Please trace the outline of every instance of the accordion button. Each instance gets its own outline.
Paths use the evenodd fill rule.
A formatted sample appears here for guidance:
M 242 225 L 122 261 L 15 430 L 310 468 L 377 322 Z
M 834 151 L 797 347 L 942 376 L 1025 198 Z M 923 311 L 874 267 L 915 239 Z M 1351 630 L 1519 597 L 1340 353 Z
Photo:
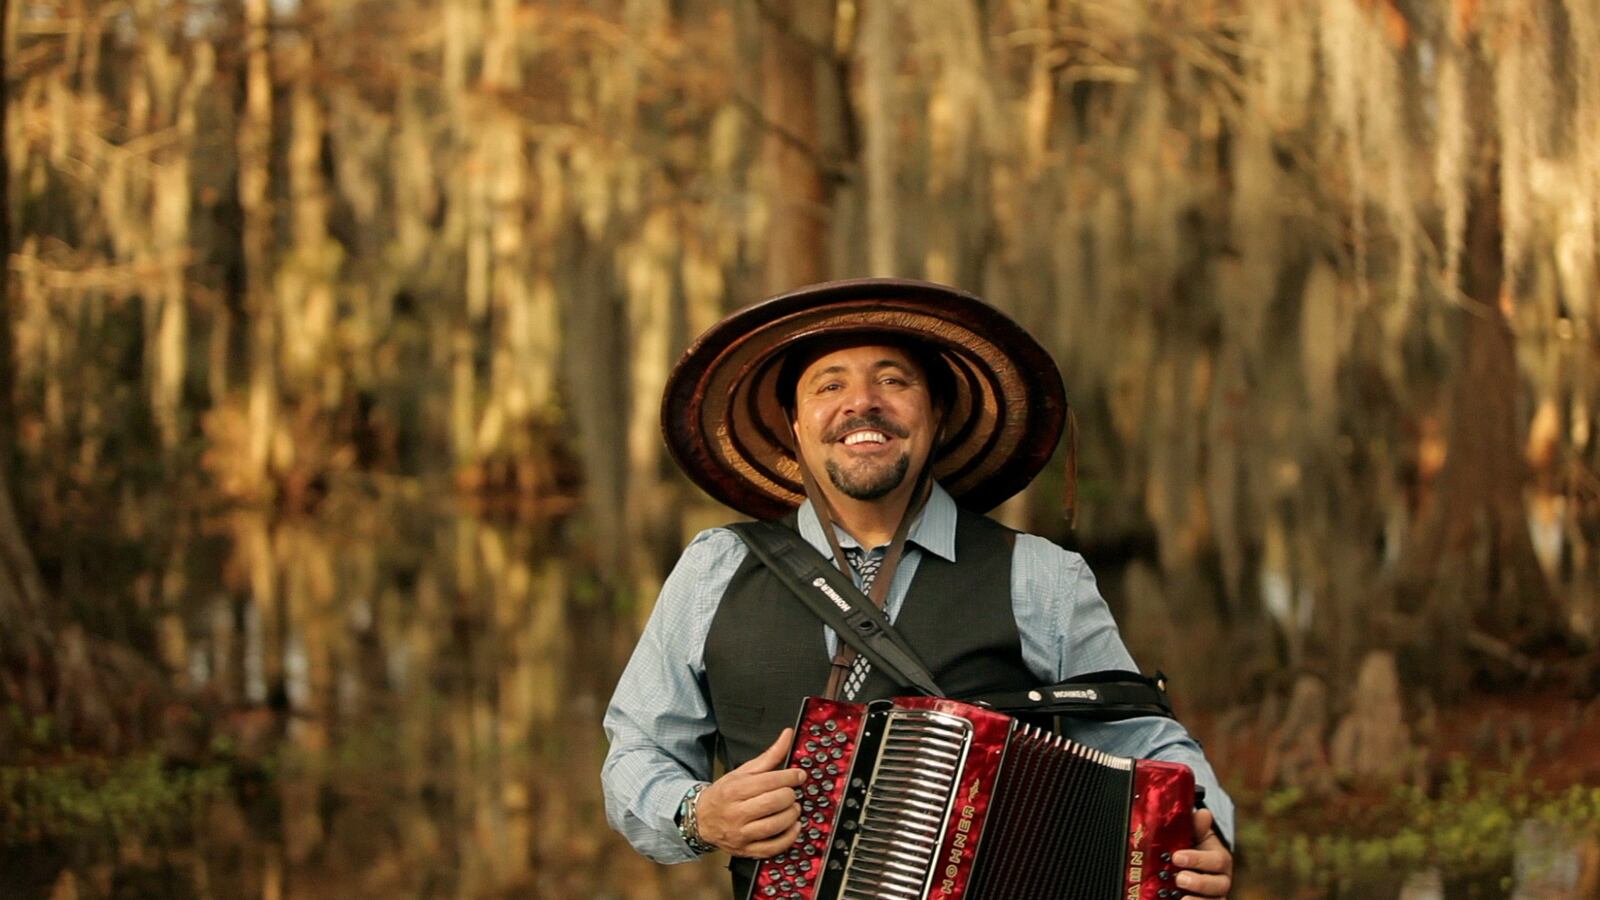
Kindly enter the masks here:
M 844 864 L 839 860 L 836 859 L 829 862 L 828 866 L 830 870 L 837 871 L 842 870 Z
M 831 792 L 835 789 L 836 783 L 831 779 L 828 779 L 821 781 L 821 787 L 823 791 Z
M 803 768 L 809 769 L 816 765 L 815 760 L 809 756 L 804 756 L 799 761 L 799 765 Z
M 808 731 L 811 735 L 816 736 L 821 734 L 822 730 L 820 725 L 814 723 L 808 727 Z
M 1158 876 L 1162 881 L 1169 880 L 1172 876 L 1171 871 L 1167 869 L 1163 869 L 1158 872 Z
M 1163 852 L 1159 854 L 1160 861 L 1169 863 L 1172 861 L 1171 852 Z
M 824 721 L 823 726 L 827 732 L 833 732 L 838 729 L 838 725 L 836 721 L 832 719 Z
M 762 889 L 762 895 L 769 897 L 776 897 L 778 893 L 778 888 L 774 885 L 769 884 Z
M 830 806 L 832 801 L 828 796 L 824 795 L 817 798 L 816 801 L 816 806 L 821 809 L 825 809 Z
M 841 759 L 843 755 L 843 748 L 836 746 L 830 752 L 831 759 L 837 760 Z
M 813 823 L 820 825 L 825 823 L 827 819 L 826 814 L 819 810 L 812 813 L 811 819 Z
M 813 740 L 807 740 L 804 745 L 805 749 L 808 753 L 813 753 L 818 749 L 819 745 L 817 741 Z
M 805 855 L 809 857 L 815 857 L 820 854 L 821 850 L 814 844 L 808 844 L 804 849 Z
M 795 878 L 794 881 L 795 887 L 799 889 L 803 889 L 809 885 L 809 879 L 803 875 Z

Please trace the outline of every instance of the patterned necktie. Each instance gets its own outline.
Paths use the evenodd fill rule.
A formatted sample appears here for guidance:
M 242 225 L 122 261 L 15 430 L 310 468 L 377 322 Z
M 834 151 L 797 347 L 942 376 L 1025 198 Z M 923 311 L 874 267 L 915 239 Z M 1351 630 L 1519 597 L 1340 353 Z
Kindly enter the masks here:
M 861 590 L 864 594 L 871 592 L 873 584 L 885 558 L 883 554 L 869 554 L 857 546 L 844 549 L 846 558 L 861 580 Z M 865 656 L 857 655 L 846 678 L 841 691 L 844 700 L 852 701 L 865 682 L 871 670 L 871 663 Z

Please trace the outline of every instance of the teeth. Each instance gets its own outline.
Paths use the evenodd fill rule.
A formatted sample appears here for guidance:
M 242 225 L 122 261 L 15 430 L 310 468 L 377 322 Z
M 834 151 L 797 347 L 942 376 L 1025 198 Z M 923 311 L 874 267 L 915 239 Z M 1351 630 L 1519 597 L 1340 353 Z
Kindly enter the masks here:
M 886 435 L 879 432 L 871 431 L 863 431 L 854 433 L 846 437 L 843 443 L 848 446 L 869 441 L 877 443 L 884 443 L 887 439 Z

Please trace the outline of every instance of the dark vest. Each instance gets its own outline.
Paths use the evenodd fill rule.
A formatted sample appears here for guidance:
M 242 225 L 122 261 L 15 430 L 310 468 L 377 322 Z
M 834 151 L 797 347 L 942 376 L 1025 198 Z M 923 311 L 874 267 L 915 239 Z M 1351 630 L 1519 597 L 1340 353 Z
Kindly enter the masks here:
M 729 770 L 765 750 L 783 729 L 794 724 L 804 697 L 824 693 L 831 668 L 820 621 L 750 554 L 738 568 L 722 598 L 707 635 L 704 659 L 713 712 L 718 725 L 717 755 Z M 1039 684 L 1023 660 L 1011 597 L 1011 559 L 1014 534 L 986 517 L 959 510 L 955 544 L 955 564 L 925 551 L 894 625 L 916 651 L 947 695 L 958 698 L 994 692 L 1023 690 Z M 858 702 L 913 693 L 874 668 L 857 697 Z M 741 897 L 755 862 L 734 859 L 735 897 Z

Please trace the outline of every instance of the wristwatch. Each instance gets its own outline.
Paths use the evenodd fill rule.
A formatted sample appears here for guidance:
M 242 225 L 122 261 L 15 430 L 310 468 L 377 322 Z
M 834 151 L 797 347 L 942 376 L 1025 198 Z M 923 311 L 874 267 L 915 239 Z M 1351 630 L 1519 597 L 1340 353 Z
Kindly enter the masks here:
M 716 850 L 715 846 L 708 843 L 700 838 L 697 814 L 697 805 L 700 794 L 710 784 L 702 782 L 691 787 L 682 800 L 675 816 L 675 822 L 680 836 L 691 850 L 697 854 L 704 854 Z

